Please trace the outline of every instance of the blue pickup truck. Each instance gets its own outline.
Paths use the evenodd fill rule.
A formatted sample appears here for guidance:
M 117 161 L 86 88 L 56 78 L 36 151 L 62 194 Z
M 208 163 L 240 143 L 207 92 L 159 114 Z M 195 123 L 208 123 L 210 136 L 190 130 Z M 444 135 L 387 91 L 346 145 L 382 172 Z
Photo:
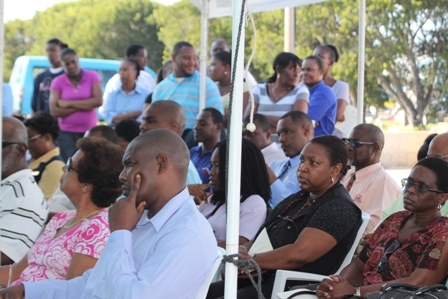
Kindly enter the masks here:
M 28 115 L 32 113 L 31 104 L 34 86 L 34 78 L 40 73 L 50 66 L 47 56 L 21 56 L 16 59 L 10 79 L 9 83 L 12 89 L 14 101 L 13 108 L 14 113 L 22 115 Z M 102 81 L 102 86 L 104 91 L 105 86 L 110 78 L 117 73 L 121 62 L 118 60 L 94 59 L 88 58 L 79 58 L 81 68 L 97 71 Z M 156 78 L 156 73 L 148 67 L 144 67 L 146 71 Z

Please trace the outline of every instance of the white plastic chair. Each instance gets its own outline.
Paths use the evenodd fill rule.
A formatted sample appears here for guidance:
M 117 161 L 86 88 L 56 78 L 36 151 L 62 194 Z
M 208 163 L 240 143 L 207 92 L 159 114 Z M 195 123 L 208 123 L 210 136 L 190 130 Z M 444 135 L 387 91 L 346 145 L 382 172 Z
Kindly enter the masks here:
M 220 267 L 219 267 L 224 256 L 226 252 L 223 248 L 219 247 L 218 247 L 217 251 L 218 255 L 209 274 L 209 275 L 199 290 L 195 298 L 196 299 L 205 299 L 209 289 L 210 284 L 215 280 L 215 278 L 217 271 Z
M 283 293 L 287 280 L 304 281 L 308 282 L 311 281 L 316 282 L 320 282 L 328 276 L 302 272 L 283 270 L 277 270 L 276 273 L 272 295 L 271 294 L 271 299 L 282 299 L 284 296 L 278 296 L 279 293 Z M 356 237 L 352 246 L 350 250 L 347 254 L 339 269 L 335 274 L 338 274 L 352 261 L 355 251 L 359 244 L 370 219 L 370 215 L 366 212 L 362 212 L 362 223 L 357 233 Z M 295 291 L 291 291 L 285 293 L 292 293 Z M 288 296 L 284 297 L 287 298 Z

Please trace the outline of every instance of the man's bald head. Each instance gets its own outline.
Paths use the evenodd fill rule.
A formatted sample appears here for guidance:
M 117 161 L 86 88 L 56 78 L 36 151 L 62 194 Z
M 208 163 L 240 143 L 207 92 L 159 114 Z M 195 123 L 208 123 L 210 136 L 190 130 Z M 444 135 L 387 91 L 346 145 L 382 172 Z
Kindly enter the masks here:
M 210 48 L 210 56 L 213 56 L 213 54 L 223 51 L 228 52 L 230 51 L 230 48 L 226 40 L 220 38 L 213 41 Z
M 172 130 L 173 131 L 180 136 L 182 135 L 185 127 L 186 121 L 185 114 L 182 107 L 177 103 L 173 101 L 169 100 L 164 100 L 151 103 L 145 110 L 142 115 L 143 121 L 140 127 L 141 133 L 145 133 L 155 129 L 163 128 Z
M 380 151 L 383 149 L 384 145 L 384 134 L 380 128 L 372 124 L 360 124 L 356 126 L 355 126 L 353 130 L 354 131 L 362 131 L 368 136 L 370 141 L 375 143 L 380 147 Z
M 16 172 L 27 168 L 26 163 L 27 138 L 27 132 L 26 128 L 24 124 L 18 120 L 12 117 L 3 117 L 2 124 L 3 124 L 2 131 L 2 141 L 9 142 L 5 147 L 2 147 L 2 179 L 7 177 Z
M 136 177 L 138 174 L 141 178 L 140 186 L 138 190 L 136 202 L 137 206 L 142 202 L 145 202 L 145 208 L 149 210 L 151 215 L 155 215 L 170 199 L 185 189 L 189 163 L 190 159 L 189 151 L 184 141 L 176 134 L 172 131 L 167 129 L 154 129 L 149 132 L 136 137 L 128 146 L 123 157 L 123 171 L 120 175 L 120 179 L 123 184 L 123 194 L 127 197 L 136 185 Z
M 435 156 L 440 157 L 444 158 L 443 159 L 448 161 L 448 133 L 444 133 L 436 136 L 434 138 L 431 142 L 429 146 L 428 153 L 427 155 L 431 157 Z

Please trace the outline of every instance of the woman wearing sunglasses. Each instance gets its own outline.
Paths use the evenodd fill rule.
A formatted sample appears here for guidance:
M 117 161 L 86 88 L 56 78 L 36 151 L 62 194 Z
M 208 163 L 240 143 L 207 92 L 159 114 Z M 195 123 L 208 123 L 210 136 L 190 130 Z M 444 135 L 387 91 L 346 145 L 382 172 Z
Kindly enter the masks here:
M 121 192 L 121 185 L 119 178 L 122 168 L 121 160 L 123 155 L 123 149 L 119 146 L 101 138 L 84 138 L 77 142 L 78 150 L 73 157 L 69 158 L 67 164 L 63 169 L 64 173 L 61 178 L 61 189 L 77 209 L 58 213 L 52 218 L 41 235 L 23 259 L 14 265 L 0 267 L 0 285 L 7 286 L 24 282 L 33 282 L 46 279 L 70 279 L 81 275 L 88 269 L 93 268 L 105 245 L 109 235 L 108 212 L 108 207 L 113 204 Z
M 27 129 L 28 137 L 28 148 L 32 158 L 28 166 L 31 169 L 36 182 L 37 182 L 47 200 L 55 193 L 59 184 L 59 181 L 63 173 L 62 168 L 63 164 L 59 149 L 55 144 L 59 134 L 59 127 L 57 119 L 56 119 L 47 112 L 38 112 L 30 118 L 25 120 L 24 123 Z
M 403 203 L 406 210 L 395 213 L 385 219 L 375 231 L 357 258 L 338 275 L 333 276 L 329 279 L 323 280 L 317 292 L 318 297 L 324 299 L 336 298 L 348 294 L 355 294 L 361 297 L 366 293 L 378 291 L 385 282 L 396 282 L 422 286 L 426 286 L 444 282 L 448 272 L 448 250 L 443 249 L 448 236 L 448 218 L 441 216 L 440 209 L 448 197 L 448 163 L 440 158 L 431 157 L 419 161 L 412 170 L 408 178 L 402 180 L 404 191 Z
M 255 237 L 241 246 L 239 252 L 243 259 L 248 259 L 252 257 L 262 270 L 268 270 L 263 274 L 262 291 L 266 298 L 271 297 L 275 276 L 275 271 L 279 269 L 302 271 L 326 275 L 334 273 L 340 266 L 353 243 L 361 222 L 361 212 L 353 202 L 346 190 L 339 182 L 342 176 L 346 173 L 348 156 L 345 144 L 337 137 L 328 135 L 315 138 L 306 145 L 302 151 L 297 173 L 301 191 L 283 200 L 271 213 Z M 258 235 L 265 229 L 274 250 L 261 253 L 248 254 Z M 248 279 L 240 279 L 238 283 L 237 299 L 258 299 L 256 290 Z M 224 286 L 223 282 L 216 282 L 211 285 L 207 298 L 222 298 Z

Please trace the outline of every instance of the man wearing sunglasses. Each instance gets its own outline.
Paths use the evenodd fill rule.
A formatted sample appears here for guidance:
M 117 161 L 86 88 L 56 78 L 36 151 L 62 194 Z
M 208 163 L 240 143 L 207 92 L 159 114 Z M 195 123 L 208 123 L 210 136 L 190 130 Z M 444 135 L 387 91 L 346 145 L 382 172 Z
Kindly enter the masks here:
M 39 235 L 47 217 L 47 203 L 41 190 L 35 181 L 31 170 L 26 166 L 27 136 L 27 132 L 25 126 L 17 119 L 10 117 L 3 117 L 2 140 L 2 179 L 0 189 L 0 245 L 1 265 L 5 265 L 20 261 L 26 254 L 31 246 Z
M 361 210 L 370 214 L 370 219 L 365 234 L 372 232 L 380 220 L 382 211 L 390 205 L 393 201 L 399 197 L 401 193 L 401 189 L 391 176 L 382 167 L 380 161 L 382 150 L 384 146 L 384 135 L 380 128 L 371 124 L 360 124 L 353 129 L 348 139 L 343 139 L 347 146 L 349 157 L 348 163 L 353 167 L 346 175 L 342 182 L 349 192 L 351 197 Z

